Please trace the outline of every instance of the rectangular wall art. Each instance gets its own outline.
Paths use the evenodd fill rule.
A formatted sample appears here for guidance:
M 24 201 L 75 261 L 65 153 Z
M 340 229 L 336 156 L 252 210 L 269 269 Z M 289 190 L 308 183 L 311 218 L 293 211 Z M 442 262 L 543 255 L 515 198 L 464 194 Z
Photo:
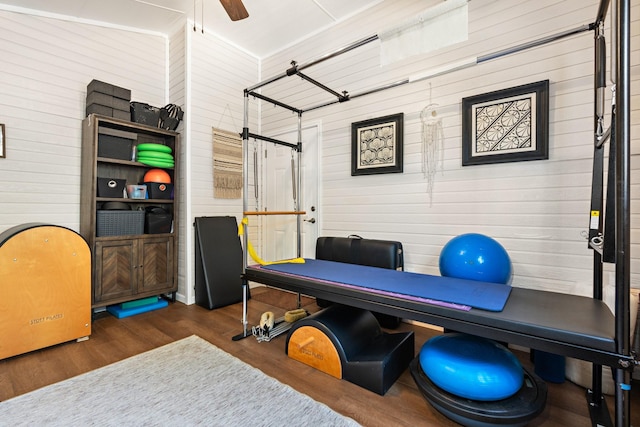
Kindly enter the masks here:
M 389 173 L 403 173 L 403 113 L 383 117 L 352 123 L 352 161 L 351 176 Z
M 546 80 L 462 99 L 462 166 L 517 161 L 548 159 L 549 84 L 549 80 Z

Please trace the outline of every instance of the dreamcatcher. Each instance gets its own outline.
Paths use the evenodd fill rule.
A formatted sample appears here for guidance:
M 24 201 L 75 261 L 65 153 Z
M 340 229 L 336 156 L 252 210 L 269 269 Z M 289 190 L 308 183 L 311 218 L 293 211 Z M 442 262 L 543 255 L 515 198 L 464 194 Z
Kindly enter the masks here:
M 431 103 L 422 110 L 420 115 L 422 126 L 421 132 L 422 146 L 422 171 L 424 176 L 427 181 L 427 190 L 429 197 L 430 204 L 431 206 L 434 182 L 434 178 L 438 167 L 438 161 L 439 159 L 441 171 L 443 167 L 444 151 L 444 137 L 442 123 L 441 119 L 437 115 L 436 108 L 438 104 Z

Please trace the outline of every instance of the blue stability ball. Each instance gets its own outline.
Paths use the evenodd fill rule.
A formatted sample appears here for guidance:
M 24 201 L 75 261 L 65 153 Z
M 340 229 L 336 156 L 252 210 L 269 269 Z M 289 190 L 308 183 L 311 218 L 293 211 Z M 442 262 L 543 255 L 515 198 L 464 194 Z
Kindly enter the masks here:
M 470 233 L 458 236 L 450 240 L 443 248 L 440 254 L 439 263 L 440 274 L 443 276 L 487 282 L 508 284 L 511 278 L 512 267 L 510 257 L 502 245 L 490 237 L 480 234 Z
M 493 341 L 475 336 L 458 333 L 451 333 L 432 338 L 424 344 L 420 352 L 419 359 L 423 371 L 434 384 L 444 390 L 459 397 L 480 401 L 493 401 L 507 398 L 518 392 L 522 386 L 524 379 L 524 371 L 518 359 L 508 350 L 503 346 Z

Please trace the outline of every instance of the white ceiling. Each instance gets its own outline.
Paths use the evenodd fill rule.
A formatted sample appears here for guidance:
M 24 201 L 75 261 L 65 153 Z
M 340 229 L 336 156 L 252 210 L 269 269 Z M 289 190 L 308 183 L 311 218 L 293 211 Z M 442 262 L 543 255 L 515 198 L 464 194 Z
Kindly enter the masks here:
M 264 57 L 351 16 L 360 11 L 379 3 L 384 0 L 242 0 L 249 14 L 249 18 L 234 22 L 229 19 L 219 0 L 0 0 L 0 8 L 31 13 L 54 14 L 77 19 L 94 21 L 151 31 L 165 33 L 177 23 L 186 20 L 194 21 L 198 31 L 202 31 L 203 22 L 205 32 L 213 33 L 260 58 Z

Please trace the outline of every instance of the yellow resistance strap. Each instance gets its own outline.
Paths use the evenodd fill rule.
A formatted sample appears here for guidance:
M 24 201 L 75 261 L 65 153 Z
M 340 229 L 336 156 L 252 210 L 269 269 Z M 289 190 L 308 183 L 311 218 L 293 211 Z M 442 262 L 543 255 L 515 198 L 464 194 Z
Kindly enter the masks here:
M 305 263 L 305 260 L 302 258 L 298 258 L 276 261 L 270 261 L 272 262 L 265 261 L 259 257 L 251 243 L 247 240 L 247 249 L 250 255 L 254 261 L 261 265 L 266 265 L 288 263 Z M 248 219 L 246 216 L 240 223 L 238 227 L 238 236 L 243 236 L 244 232 L 244 226 L 248 226 Z

